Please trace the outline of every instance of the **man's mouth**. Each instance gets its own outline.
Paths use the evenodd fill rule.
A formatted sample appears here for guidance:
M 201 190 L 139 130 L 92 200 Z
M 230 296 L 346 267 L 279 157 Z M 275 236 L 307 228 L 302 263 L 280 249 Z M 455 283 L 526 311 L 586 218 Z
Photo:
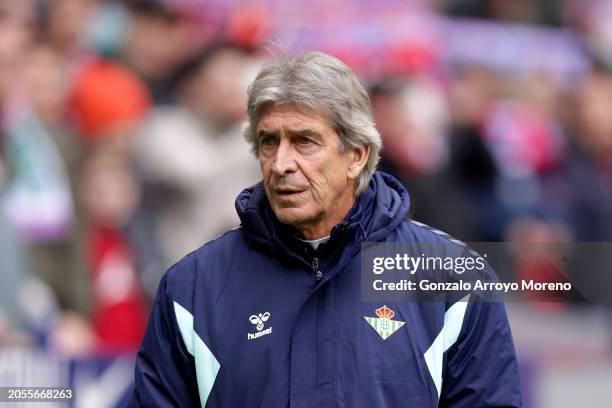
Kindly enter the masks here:
M 300 189 L 275 189 L 276 193 L 279 197 L 288 198 L 296 196 L 301 193 L 305 191 L 306 190 Z

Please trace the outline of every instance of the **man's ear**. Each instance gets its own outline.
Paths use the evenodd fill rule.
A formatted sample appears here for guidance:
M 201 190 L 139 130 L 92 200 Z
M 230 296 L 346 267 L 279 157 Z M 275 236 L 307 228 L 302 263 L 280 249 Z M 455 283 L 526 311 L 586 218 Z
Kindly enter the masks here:
M 371 150 L 371 145 L 367 145 L 357 148 L 351 148 L 348 157 L 348 178 L 353 180 L 358 178 L 359 175 L 365 166 L 369 157 Z

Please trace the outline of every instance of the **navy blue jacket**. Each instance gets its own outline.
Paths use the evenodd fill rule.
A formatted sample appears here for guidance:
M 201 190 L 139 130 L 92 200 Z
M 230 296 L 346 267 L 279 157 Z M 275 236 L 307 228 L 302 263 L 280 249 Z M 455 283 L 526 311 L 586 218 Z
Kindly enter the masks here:
M 391 176 L 377 172 L 344 221 L 332 230 L 330 240 L 315 250 L 297 239 L 289 227 L 279 223 L 271 210 L 261 183 L 242 192 L 237 199 L 236 206 L 242 222 L 240 227 L 208 243 L 173 266 L 161 280 L 145 337 L 137 357 L 135 391 L 129 405 L 136 407 L 197 406 L 216 407 L 345 407 L 349 408 L 370 407 L 521 407 L 518 371 L 513 343 L 503 304 L 479 302 L 401 302 L 384 304 L 361 302 L 359 255 L 362 242 L 426 242 L 442 251 L 457 245 L 448 238 L 406 218 L 409 207 L 409 197 L 404 188 Z M 384 319 L 368 321 L 365 316 L 376 317 L 376 309 L 384 316 L 394 312 L 395 332 L 385 339 L 374 328 Z

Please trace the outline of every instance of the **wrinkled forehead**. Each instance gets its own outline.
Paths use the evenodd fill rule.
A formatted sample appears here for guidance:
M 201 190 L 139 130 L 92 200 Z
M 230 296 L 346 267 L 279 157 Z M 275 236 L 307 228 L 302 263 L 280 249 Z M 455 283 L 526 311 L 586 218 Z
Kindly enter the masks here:
M 285 103 L 268 103 L 262 105 L 257 126 L 257 132 L 264 131 L 268 132 L 273 131 L 279 131 L 282 129 L 299 131 L 306 130 L 310 130 L 322 132 L 330 129 L 335 130 L 327 112 L 322 109 L 316 109 L 309 107 Z

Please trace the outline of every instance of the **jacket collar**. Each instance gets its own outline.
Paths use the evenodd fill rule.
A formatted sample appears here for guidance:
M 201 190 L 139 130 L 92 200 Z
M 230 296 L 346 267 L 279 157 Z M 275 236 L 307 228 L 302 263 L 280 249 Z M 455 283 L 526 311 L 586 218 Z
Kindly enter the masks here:
M 320 251 L 331 251 L 330 248 L 342 247 L 339 262 L 347 255 L 355 253 L 362 242 L 374 242 L 384 240 L 407 216 L 410 204 L 408 193 L 394 177 L 382 172 L 376 172 L 372 178 L 367 189 L 360 195 L 342 223 L 338 224 L 332 229 L 329 242 L 320 246 Z M 293 228 L 278 221 L 268 201 L 262 182 L 246 189 L 237 197 L 236 208 L 249 243 L 267 252 L 280 252 L 291 258 L 298 258 L 304 261 L 313 256 L 313 249 L 308 245 L 295 238 L 296 233 Z

